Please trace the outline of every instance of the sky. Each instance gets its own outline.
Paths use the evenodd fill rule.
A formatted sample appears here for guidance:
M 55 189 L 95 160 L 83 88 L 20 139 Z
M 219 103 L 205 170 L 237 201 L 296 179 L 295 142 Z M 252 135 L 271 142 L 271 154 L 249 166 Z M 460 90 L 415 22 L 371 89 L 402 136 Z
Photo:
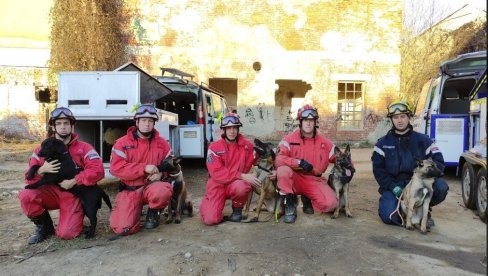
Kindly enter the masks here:
M 484 10 L 486 14 L 487 7 L 486 0 L 405 0 L 404 16 L 404 25 L 411 27 L 417 32 L 423 31 L 426 27 L 430 26 L 443 19 L 455 11 L 467 4 L 477 9 Z

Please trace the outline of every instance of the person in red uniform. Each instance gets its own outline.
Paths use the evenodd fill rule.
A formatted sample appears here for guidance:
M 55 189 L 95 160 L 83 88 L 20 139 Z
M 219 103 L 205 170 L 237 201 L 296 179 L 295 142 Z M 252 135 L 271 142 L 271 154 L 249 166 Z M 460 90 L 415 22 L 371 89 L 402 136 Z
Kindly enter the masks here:
M 325 179 L 321 177 L 328 167 L 329 162 L 333 162 L 334 158 L 334 144 L 329 140 L 317 132 L 318 111 L 312 105 L 305 105 L 298 110 L 297 115 L 299 122 L 299 128 L 283 138 L 278 147 L 278 153 L 275 161 L 275 165 L 277 172 L 277 183 L 280 194 L 284 197 L 285 209 L 285 214 L 284 221 L 287 223 L 294 223 L 297 217 L 297 211 L 296 207 L 297 195 L 302 195 L 303 211 L 308 214 L 314 214 L 314 209 L 323 212 L 329 212 L 338 207 L 338 200 L 335 193 L 327 184 Z
M 137 108 L 134 118 L 136 125 L 129 128 L 126 135 L 118 139 L 112 149 L 110 168 L 110 173 L 121 180 L 119 190 L 115 198 L 115 204 L 110 216 L 110 226 L 116 234 L 128 235 L 136 233 L 140 228 L 140 217 L 144 204 L 149 205 L 144 225 L 145 229 L 153 229 L 159 225 L 160 213 L 169 203 L 172 195 L 172 187 L 170 183 L 160 181 L 164 169 L 159 166 L 162 160 L 171 155 L 170 145 L 159 133 L 154 127 L 156 122 L 159 118 L 157 111 L 152 105 L 144 104 Z
M 71 189 L 74 185 L 94 185 L 104 177 L 104 168 L 100 157 L 93 147 L 87 143 L 78 140 L 78 135 L 73 131 L 76 120 L 70 109 L 63 107 L 58 107 L 51 112 L 49 122 L 56 138 L 64 142 L 67 146 L 71 157 L 78 167 L 83 170 L 72 179 L 64 180 L 59 185 L 43 185 L 36 189 L 24 189 L 20 191 L 18 196 L 21 207 L 25 215 L 31 219 L 37 227 L 34 235 L 28 238 L 28 244 L 32 244 L 39 243 L 55 233 L 59 238 L 68 240 L 77 237 L 82 233 L 84 213 L 80 200 L 67 190 Z M 60 166 L 58 160 L 47 161 L 38 156 L 40 145 L 34 151 L 29 161 L 29 168 L 35 165 L 40 166 L 37 172 L 33 178 L 29 180 L 25 179 L 25 183 L 29 185 L 37 182 L 46 173 L 58 173 Z M 53 222 L 49 214 L 48 210 L 54 210 L 59 208 L 59 219 L 57 229 L 54 229 Z
M 256 155 L 254 151 L 252 143 L 239 133 L 239 129 L 242 125 L 239 117 L 236 113 L 229 112 L 223 116 L 220 126 L 222 133 L 222 137 L 208 146 L 207 159 L 206 163 L 209 174 L 209 178 L 206 186 L 206 190 L 199 208 L 202 222 L 207 225 L 214 225 L 220 223 L 223 219 L 222 215 L 226 199 L 232 199 L 232 213 L 228 219 L 233 222 L 240 222 L 242 219 L 242 209 L 253 186 L 259 187 L 260 182 L 254 175 L 249 173 L 250 169 L 256 160 Z

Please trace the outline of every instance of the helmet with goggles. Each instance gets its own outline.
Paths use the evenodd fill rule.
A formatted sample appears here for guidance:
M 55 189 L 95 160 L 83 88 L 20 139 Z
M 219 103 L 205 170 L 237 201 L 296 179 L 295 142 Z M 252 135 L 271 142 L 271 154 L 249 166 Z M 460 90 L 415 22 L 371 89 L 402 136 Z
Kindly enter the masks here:
M 154 106 L 150 104 L 141 104 L 137 109 L 134 116 L 134 120 L 136 120 L 142 118 L 152 118 L 156 120 L 156 121 L 159 120 L 158 112 Z
M 308 119 L 318 119 L 319 117 L 317 109 L 312 106 L 308 104 L 307 104 L 302 107 L 298 109 L 297 115 L 297 119 L 299 120 Z
M 395 102 L 389 105 L 387 111 L 387 117 L 391 117 L 395 115 L 402 114 L 406 114 L 409 116 L 413 115 L 412 114 L 412 112 L 410 108 L 407 103 L 400 101 L 396 102 Z
M 50 114 L 50 117 L 48 123 L 52 126 L 54 125 L 56 120 L 61 119 L 69 119 L 71 124 L 75 124 L 76 120 L 76 119 L 70 109 L 69 109 L 65 107 L 57 107 L 59 108 L 55 108 Z
M 241 127 L 242 125 L 239 115 L 238 115 L 235 113 L 229 112 L 225 114 L 221 120 L 220 127 L 220 128 L 224 128 L 232 126 L 236 126 Z

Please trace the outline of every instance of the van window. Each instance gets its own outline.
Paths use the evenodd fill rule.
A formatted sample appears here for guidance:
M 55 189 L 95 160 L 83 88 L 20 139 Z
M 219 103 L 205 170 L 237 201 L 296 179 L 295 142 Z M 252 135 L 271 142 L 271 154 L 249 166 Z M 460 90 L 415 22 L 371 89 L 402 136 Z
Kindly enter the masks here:
M 432 79 L 424 84 L 423 88 L 422 88 L 420 96 L 419 96 L 417 105 L 415 108 L 415 112 L 414 112 L 416 117 L 420 117 L 421 116 L 423 111 L 426 104 L 431 101 L 430 96 L 430 94 L 428 98 L 427 96 L 429 92 L 432 93 L 429 89 L 432 81 Z
M 213 94 L 212 96 L 214 108 L 214 112 L 213 117 L 215 118 L 219 118 L 220 115 L 223 111 L 221 100 L 220 96 Z
M 471 78 L 462 79 L 454 78 L 446 81 L 443 88 L 441 100 L 440 105 L 440 114 L 469 114 L 469 101 L 468 97 L 469 93 L 473 88 L 475 83 L 475 79 Z

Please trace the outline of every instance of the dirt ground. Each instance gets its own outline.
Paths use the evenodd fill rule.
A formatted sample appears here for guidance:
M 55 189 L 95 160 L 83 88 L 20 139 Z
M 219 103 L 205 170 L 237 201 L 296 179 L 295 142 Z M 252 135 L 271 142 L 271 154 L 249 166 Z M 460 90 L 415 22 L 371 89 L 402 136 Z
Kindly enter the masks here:
M 304 215 L 300 207 L 297 222 L 290 225 L 282 222 L 238 223 L 225 222 L 217 226 L 205 226 L 200 222 L 197 209 L 194 218 L 184 218 L 182 224 L 161 225 L 154 230 L 143 230 L 137 234 L 112 241 L 107 240 L 113 236 L 108 225 L 109 209 L 104 205 L 99 213 L 99 224 L 95 239 L 86 240 L 82 237 L 69 241 L 51 238 L 40 244 L 27 247 L 26 240 L 35 227 L 21 212 L 17 198 L 18 191 L 23 187 L 22 180 L 31 148 L 4 144 L 0 151 L 0 267 L 2 275 L 230 275 L 444 275 L 486 275 L 486 264 L 481 263 L 486 254 L 486 225 L 480 221 L 475 212 L 466 209 L 462 204 L 459 180 L 451 170 L 446 175 L 450 190 L 446 201 L 434 209 L 435 227 L 426 235 L 400 227 L 384 225 L 377 215 L 377 185 L 372 175 L 370 161 L 371 149 L 353 149 L 352 154 L 357 170 L 351 185 L 350 196 L 354 218 L 346 218 L 343 212 L 337 220 L 330 219 L 330 214 Z M 193 202 L 198 207 L 204 191 L 207 174 L 204 163 L 186 160 L 183 169 Z M 114 184 L 103 184 L 113 200 L 116 190 Z M 57 210 L 50 213 L 57 221 Z M 230 207 L 227 203 L 225 212 L 230 214 Z M 269 213 L 263 212 L 261 216 L 266 217 Z

